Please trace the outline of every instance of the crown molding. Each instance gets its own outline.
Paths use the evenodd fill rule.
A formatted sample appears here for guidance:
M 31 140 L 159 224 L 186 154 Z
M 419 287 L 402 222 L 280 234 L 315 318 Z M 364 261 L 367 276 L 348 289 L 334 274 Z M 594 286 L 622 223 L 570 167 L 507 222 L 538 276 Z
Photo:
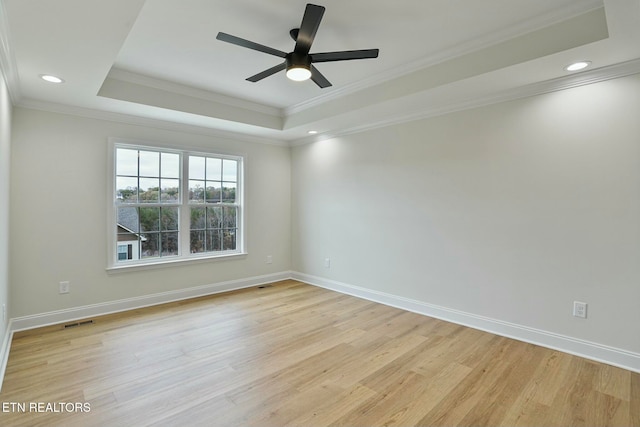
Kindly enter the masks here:
M 445 105 L 434 106 L 407 114 L 400 114 L 384 120 L 343 129 L 335 132 L 329 132 L 290 141 L 290 146 L 298 146 L 320 141 L 409 122 L 426 119 L 456 112 L 544 94 L 592 84 L 615 79 L 640 73 L 640 59 L 629 61 L 576 74 L 500 91 L 487 96 Z
M 166 130 L 224 139 L 248 143 L 263 144 L 278 146 L 289 146 L 289 143 L 284 141 L 228 131 L 208 127 L 151 118 L 143 117 L 134 115 L 60 104 L 30 99 L 22 99 L 16 106 L 22 108 L 57 113 L 120 123 L 143 126 Z
M 145 126 L 174 131 L 182 132 L 246 142 L 282 146 L 296 146 L 403 123 L 420 120 L 465 110 L 572 88 L 614 79 L 640 73 L 640 59 L 609 66 L 564 77 L 497 92 L 488 96 L 446 105 L 435 106 L 407 114 L 396 115 L 385 120 L 342 129 L 313 136 L 288 141 L 259 137 L 201 126 L 180 123 L 125 114 L 45 102 L 28 99 L 24 99 L 14 105 L 19 107 L 129 124 Z
M 7 86 L 10 98 L 14 104 L 20 101 L 22 97 L 20 91 L 19 76 L 17 70 L 16 62 L 11 48 L 9 27 L 7 17 L 6 11 L 3 0 L 0 0 L 0 76 L 4 76 Z

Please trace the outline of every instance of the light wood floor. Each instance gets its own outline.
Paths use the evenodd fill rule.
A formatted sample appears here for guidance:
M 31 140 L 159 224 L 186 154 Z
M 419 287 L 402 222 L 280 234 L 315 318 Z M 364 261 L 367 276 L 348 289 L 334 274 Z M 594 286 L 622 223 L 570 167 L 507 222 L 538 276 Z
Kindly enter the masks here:
M 26 403 L 26 412 L 0 412 L 0 426 L 286 426 L 472 425 L 537 426 L 640 426 L 640 374 L 396 309 L 292 281 L 284 281 L 263 289 L 255 288 L 98 318 L 92 324 L 65 329 L 55 327 L 15 334 L 0 400 L 5 411 L 9 402 Z M 90 404 L 90 412 L 67 413 L 29 412 L 30 403 L 78 402 Z

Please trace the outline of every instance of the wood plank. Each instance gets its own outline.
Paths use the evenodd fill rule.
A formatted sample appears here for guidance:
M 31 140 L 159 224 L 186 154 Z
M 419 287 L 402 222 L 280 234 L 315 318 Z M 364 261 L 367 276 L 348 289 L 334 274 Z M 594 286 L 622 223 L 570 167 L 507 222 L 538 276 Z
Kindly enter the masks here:
M 640 374 L 631 373 L 631 381 L 630 402 L 629 425 L 640 426 Z

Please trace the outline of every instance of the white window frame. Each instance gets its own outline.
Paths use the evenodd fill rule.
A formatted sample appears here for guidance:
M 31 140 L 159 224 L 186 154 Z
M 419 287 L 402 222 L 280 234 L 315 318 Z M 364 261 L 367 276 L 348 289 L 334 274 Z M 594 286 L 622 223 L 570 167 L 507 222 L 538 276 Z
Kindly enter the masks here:
M 244 197 L 245 193 L 244 182 L 244 172 L 246 165 L 246 155 L 225 153 L 192 147 L 178 148 L 178 144 L 173 145 L 116 138 L 109 138 L 108 148 L 107 207 L 107 269 L 108 273 L 124 271 L 162 267 L 166 267 L 180 263 L 198 262 L 222 260 L 246 256 L 245 208 Z M 116 178 L 116 148 L 123 148 L 176 153 L 181 154 L 180 180 L 179 223 L 179 254 L 176 256 L 158 257 L 134 260 L 118 261 L 117 222 L 117 208 L 124 206 L 115 204 Z M 236 205 L 238 210 L 237 218 L 236 250 L 190 253 L 190 208 L 203 205 L 189 203 L 189 187 L 188 164 L 190 155 L 236 160 L 238 168 L 237 173 Z M 150 207 L 159 205 L 150 203 Z M 220 206 L 226 205 L 222 202 Z

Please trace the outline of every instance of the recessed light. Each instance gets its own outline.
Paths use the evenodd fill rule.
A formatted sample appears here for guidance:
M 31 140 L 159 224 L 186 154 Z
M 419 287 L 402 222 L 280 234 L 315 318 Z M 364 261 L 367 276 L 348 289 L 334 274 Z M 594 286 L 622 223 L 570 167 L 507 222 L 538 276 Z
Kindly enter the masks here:
M 319 132 L 315 130 L 310 130 L 309 129 L 308 134 L 313 135 L 317 134 Z
M 41 77 L 40 78 L 48 82 L 53 83 L 64 83 L 64 80 L 56 76 L 43 74 L 39 76 Z
M 567 71 L 577 71 L 582 70 L 586 68 L 591 65 L 591 61 L 579 61 L 566 66 L 565 69 Z

